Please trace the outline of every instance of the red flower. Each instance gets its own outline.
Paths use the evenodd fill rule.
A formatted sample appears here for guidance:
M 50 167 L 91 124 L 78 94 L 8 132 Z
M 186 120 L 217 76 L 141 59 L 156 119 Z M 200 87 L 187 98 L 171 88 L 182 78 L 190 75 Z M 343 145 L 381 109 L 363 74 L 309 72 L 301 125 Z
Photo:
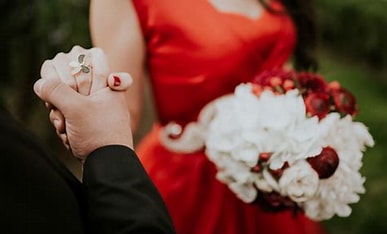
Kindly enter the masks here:
M 295 84 L 293 80 L 288 80 L 290 79 L 286 80 L 285 80 L 283 84 L 283 86 L 284 90 L 285 90 L 287 91 L 295 88 Z
M 341 87 L 340 83 L 337 81 L 333 81 L 329 82 L 328 86 L 330 90 L 339 90 Z
M 291 70 L 286 70 L 279 68 L 278 69 L 274 69 L 265 71 L 256 76 L 252 81 L 252 83 L 257 84 L 263 86 L 268 86 L 274 88 L 274 86 L 283 84 L 285 80 L 293 80 L 295 75 L 295 72 Z
M 328 85 L 326 82 L 323 78 L 323 77 L 318 74 L 305 72 L 299 72 L 297 76 L 300 88 L 303 94 L 308 94 L 318 92 L 325 92 L 327 91 Z
M 324 147 L 320 154 L 319 155 L 308 158 L 307 160 L 312 167 L 318 174 L 320 179 L 324 179 L 328 178 L 333 175 L 337 168 L 339 163 L 339 158 L 336 152 L 333 148 L 329 147 Z
M 343 88 L 341 88 L 337 90 L 331 90 L 331 94 L 336 110 L 337 111 L 344 115 L 348 114 L 353 115 L 351 116 L 356 115 L 357 111 L 356 100 L 353 94 L 351 93 L 347 90 Z
M 282 175 L 285 169 L 289 168 L 289 166 L 288 162 L 285 162 L 283 166 L 280 168 L 275 170 L 271 169 L 269 171 L 270 173 L 274 178 L 279 179 Z
M 276 192 L 265 193 L 259 192 L 257 198 L 255 202 L 256 203 L 260 204 L 265 211 L 277 212 L 283 210 L 287 210 L 291 209 L 297 212 L 298 208 L 298 207 L 296 203 L 292 201 L 289 197 L 283 196 Z
M 270 158 L 272 154 L 273 153 L 267 152 L 261 152 L 259 155 L 259 161 L 263 162 L 267 162 Z
M 334 81 L 328 83 L 320 74 L 309 72 L 297 72 L 293 70 L 287 70 L 280 68 L 268 70 L 261 73 L 252 80 L 253 88 L 253 93 L 257 96 L 259 96 L 263 90 L 269 90 L 277 94 L 283 94 L 292 89 L 298 89 L 301 95 L 303 96 L 306 107 L 306 114 L 310 116 L 316 116 L 320 119 L 324 118 L 329 112 L 338 112 L 343 115 L 349 114 L 354 116 L 357 112 L 356 101 L 354 96 L 348 91 L 340 86 L 340 82 Z
M 304 101 L 306 109 L 306 112 L 308 116 L 318 116 L 319 120 L 323 118 L 329 113 L 330 109 L 330 98 L 329 94 L 325 93 L 312 93 L 304 97 Z

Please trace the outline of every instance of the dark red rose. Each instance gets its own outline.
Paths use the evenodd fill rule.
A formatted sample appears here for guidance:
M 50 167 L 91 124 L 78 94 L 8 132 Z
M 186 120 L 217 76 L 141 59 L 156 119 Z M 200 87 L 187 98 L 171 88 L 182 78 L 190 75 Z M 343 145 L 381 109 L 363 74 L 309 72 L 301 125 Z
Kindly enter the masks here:
M 261 152 L 259 155 L 259 161 L 263 162 L 267 162 L 270 158 L 272 154 L 271 152 Z
M 338 166 L 339 162 L 339 158 L 336 152 L 333 148 L 329 147 L 324 147 L 322 151 L 319 155 L 308 158 L 307 160 L 312 167 L 318 174 L 320 179 L 324 179 L 328 178 L 334 174 Z
M 315 73 L 305 72 L 302 72 L 298 73 L 297 78 L 300 88 L 301 89 L 303 94 L 308 94 L 318 92 L 326 92 L 328 88 L 328 84 L 321 75 Z
M 273 87 L 273 80 L 276 81 L 275 84 L 281 85 L 283 84 L 285 80 L 294 80 L 295 74 L 295 72 L 291 70 L 285 70 L 281 68 L 277 68 L 275 69 L 267 70 L 257 75 L 252 81 L 252 83 L 261 85 L 262 86 L 268 86 Z
M 285 169 L 287 169 L 289 166 L 288 162 L 285 162 L 283 166 L 281 168 L 274 170 L 270 169 L 269 171 L 272 176 L 276 179 L 279 179 L 282 175 Z
M 258 158 L 258 162 L 256 166 L 255 164 L 255 166 L 251 168 L 251 172 L 253 172 L 258 173 L 262 171 L 263 167 L 262 165 L 266 163 L 270 158 L 272 154 L 273 153 L 267 152 L 261 152 L 260 154 L 259 152 Z
M 349 114 L 353 116 L 357 114 L 357 109 L 356 100 L 353 94 L 347 90 L 343 88 L 339 88 L 341 89 L 331 91 L 331 94 L 336 110 L 337 111 L 344 115 Z
M 257 198 L 255 201 L 255 203 L 260 205 L 265 211 L 272 212 L 276 212 L 285 210 L 289 210 L 298 211 L 299 208 L 296 203 L 292 201 L 289 197 L 285 197 L 276 192 L 272 192 L 268 193 L 260 191 L 259 190 Z
M 258 173 L 260 173 L 262 170 L 262 166 L 259 164 L 255 165 L 255 166 L 251 168 L 251 172 Z
M 312 93 L 304 97 L 304 101 L 306 108 L 306 114 L 309 116 L 318 116 L 319 120 L 323 118 L 329 113 L 330 109 L 330 98 L 329 94 L 325 93 Z

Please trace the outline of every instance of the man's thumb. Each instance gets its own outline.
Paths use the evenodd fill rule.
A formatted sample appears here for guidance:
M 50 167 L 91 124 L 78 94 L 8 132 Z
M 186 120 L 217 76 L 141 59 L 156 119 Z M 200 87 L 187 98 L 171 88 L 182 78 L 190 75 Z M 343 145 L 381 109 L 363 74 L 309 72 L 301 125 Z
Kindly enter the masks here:
M 34 90 L 37 96 L 44 101 L 50 103 L 59 109 L 59 110 L 64 111 L 69 108 L 72 108 L 72 106 L 80 101 L 83 97 L 70 87 L 62 82 L 58 79 L 40 79 L 35 82 L 34 86 Z

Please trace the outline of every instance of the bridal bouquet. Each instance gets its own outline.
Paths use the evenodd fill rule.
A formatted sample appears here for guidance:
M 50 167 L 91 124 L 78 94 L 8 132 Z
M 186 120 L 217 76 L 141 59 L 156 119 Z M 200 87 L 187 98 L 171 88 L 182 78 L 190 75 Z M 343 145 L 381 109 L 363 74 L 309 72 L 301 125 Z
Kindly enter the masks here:
M 359 202 L 359 194 L 366 192 L 363 185 L 366 179 L 358 172 L 362 165 L 362 156 L 367 146 L 373 146 L 374 142 L 365 125 L 352 119 L 357 112 L 355 97 L 337 82 L 326 82 L 320 75 L 312 73 L 300 73 L 279 69 L 262 73 L 251 82 L 237 86 L 233 94 L 219 98 L 207 106 L 202 112 L 198 122 L 187 126 L 187 133 L 182 138 L 191 139 L 186 149 L 192 150 L 204 146 L 205 154 L 217 167 L 217 179 L 226 184 L 245 203 L 258 203 L 271 210 L 290 209 L 301 210 L 312 220 L 324 220 L 336 215 L 344 217 L 349 216 L 351 212 L 349 204 Z M 174 143 L 163 141 L 172 148 Z

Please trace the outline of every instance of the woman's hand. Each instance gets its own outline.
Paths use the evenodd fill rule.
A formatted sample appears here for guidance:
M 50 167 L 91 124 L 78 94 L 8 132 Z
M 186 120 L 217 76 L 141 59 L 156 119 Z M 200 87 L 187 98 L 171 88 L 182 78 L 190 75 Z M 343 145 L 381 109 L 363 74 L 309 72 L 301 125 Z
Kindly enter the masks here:
M 125 91 L 131 84 L 132 80 L 128 73 L 113 73 L 109 75 L 109 68 L 106 56 L 102 50 L 97 48 L 92 48 L 87 50 L 79 46 L 74 46 L 69 53 L 58 53 L 53 59 L 44 61 L 41 70 L 41 75 L 43 79 L 56 79 L 66 84 L 78 92 L 83 95 L 90 95 L 108 86 L 112 89 L 118 91 Z M 57 134 L 65 146 L 70 149 L 70 146 L 67 133 L 65 121 L 65 115 L 53 105 L 49 103 L 45 103 L 50 112 L 49 117 L 51 122 L 56 129 Z
M 85 49 L 79 46 L 74 46 L 69 53 L 58 53 L 53 59 L 44 61 L 41 70 L 41 77 L 52 77 L 51 73 L 55 72 L 57 78 L 58 78 L 63 82 L 68 85 L 81 94 L 87 95 L 96 90 L 106 87 L 108 74 L 110 73 L 107 57 L 101 49 L 97 48 Z

